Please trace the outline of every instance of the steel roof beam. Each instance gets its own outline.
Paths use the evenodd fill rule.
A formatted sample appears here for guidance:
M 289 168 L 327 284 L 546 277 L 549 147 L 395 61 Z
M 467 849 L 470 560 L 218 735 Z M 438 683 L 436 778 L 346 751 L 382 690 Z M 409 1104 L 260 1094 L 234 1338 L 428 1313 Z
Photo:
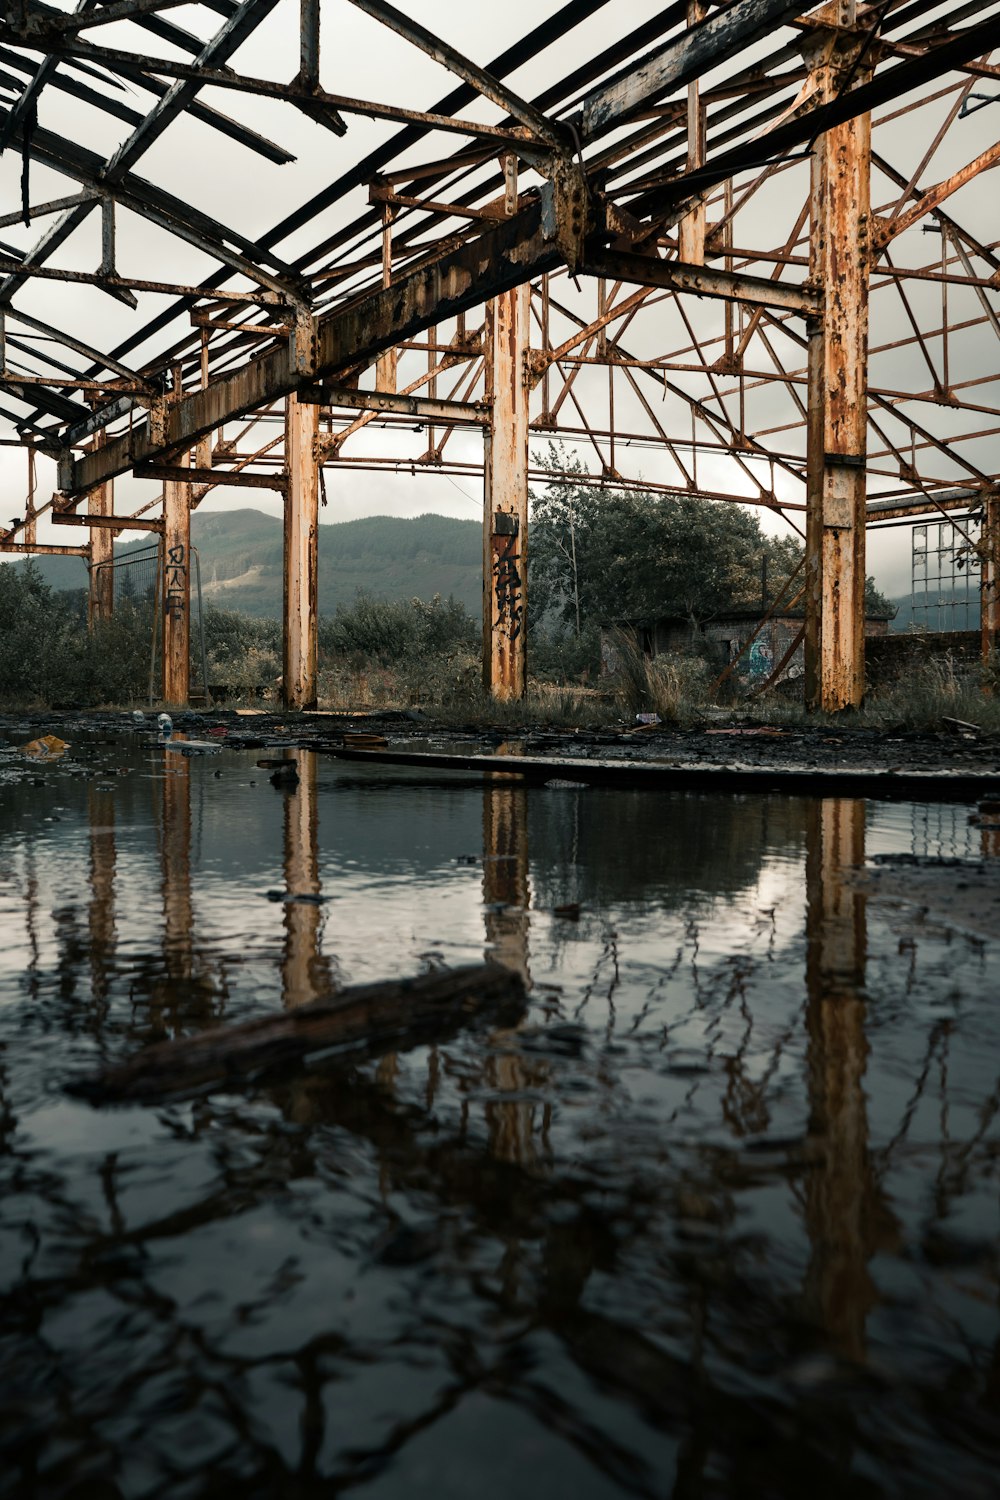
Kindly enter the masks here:
M 511 90 L 490 72 L 481 68 L 431 32 L 384 0 L 349 0 L 352 4 L 390 29 L 455 74 L 482 96 L 492 101 L 527 128 L 539 139 L 558 151 L 572 149 L 573 137 L 561 123 L 551 121 L 543 112 Z
M 801 0 L 742 0 L 688 29 L 629 66 L 613 80 L 591 93 L 584 101 L 581 113 L 582 137 L 588 140 L 625 122 L 635 111 L 692 81 L 802 12 Z
M 190 115 L 277 165 L 285 165 L 295 160 L 294 154 L 209 106 L 195 99 L 189 107 Z M 55 71 L 47 78 L 47 86 L 92 105 L 134 127 L 141 123 L 145 116 L 108 93 L 103 94 L 60 71 Z M 40 65 L 6 47 L 0 46 L 0 60 L 26 74 L 30 79 L 36 76 Z M 139 78 L 140 86 L 157 97 L 163 97 L 169 85 L 136 68 L 130 76 Z M 109 79 L 74 54 L 71 65 L 99 77 L 107 90 Z M 59 57 L 70 56 L 69 51 L 60 43 Z
M 103 175 L 104 164 L 100 156 L 41 127 L 32 132 L 28 146 L 31 156 L 94 191 L 94 201 L 111 196 L 122 205 L 181 238 L 193 246 L 275 292 L 295 300 L 303 297 L 303 284 L 295 271 L 273 254 L 207 216 L 190 205 L 129 172 L 122 173 L 117 182 L 109 185 Z M 64 221 L 45 237 L 44 254 L 50 253 L 75 226 Z M 276 274 L 262 269 L 258 259 L 278 268 Z M 233 252 L 226 242 L 238 246 L 241 253 Z M 36 250 L 34 260 L 40 259 L 40 250 Z M 6 285 L 0 295 L 7 294 Z

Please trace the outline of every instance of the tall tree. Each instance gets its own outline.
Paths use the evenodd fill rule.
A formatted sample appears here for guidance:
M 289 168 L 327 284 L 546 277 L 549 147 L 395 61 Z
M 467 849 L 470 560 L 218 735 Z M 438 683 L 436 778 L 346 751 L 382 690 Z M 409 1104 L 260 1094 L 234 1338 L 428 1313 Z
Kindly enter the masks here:
M 552 614 L 579 635 L 585 624 L 678 615 L 698 624 L 728 610 L 758 603 L 761 593 L 762 559 L 766 559 L 771 594 L 780 586 L 802 556 L 799 541 L 765 536 L 755 515 L 738 505 L 708 501 L 679 492 L 675 495 L 605 488 L 586 483 L 583 465 L 554 446 L 537 460 L 559 477 L 532 495 L 529 598 L 534 618 Z

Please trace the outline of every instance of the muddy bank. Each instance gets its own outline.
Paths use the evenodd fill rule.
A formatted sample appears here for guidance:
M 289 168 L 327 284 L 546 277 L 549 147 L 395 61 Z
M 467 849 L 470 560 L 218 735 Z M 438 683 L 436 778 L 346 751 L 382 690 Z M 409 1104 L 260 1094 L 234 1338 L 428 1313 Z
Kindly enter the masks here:
M 345 714 L 336 713 L 296 714 L 221 709 L 174 714 L 171 721 L 177 734 L 237 749 L 311 748 L 320 751 L 342 744 L 346 736 L 378 736 L 397 749 L 426 748 L 470 754 L 493 752 L 500 747 L 518 754 L 557 760 L 565 757 L 640 760 L 679 766 L 734 766 L 893 772 L 1000 773 L 1000 732 L 961 728 L 955 721 L 932 731 L 891 731 L 827 724 L 789 728 L 726 723 L 687 728 L 665 725 L 588 728 L 567 728 L 536 721 L 492 727 L 480 723 L 446 724 L 419 710 Z M 72 743 L 74 734 L 90 739 L 127 733 L 156 734 L 156 714 L 149 713 L 140 723 L 128 712 L 45 710 L 0 713 L 0 738 L 15 746 L 49 732 Z M 348 741 L 366 749 L 361 739 Z

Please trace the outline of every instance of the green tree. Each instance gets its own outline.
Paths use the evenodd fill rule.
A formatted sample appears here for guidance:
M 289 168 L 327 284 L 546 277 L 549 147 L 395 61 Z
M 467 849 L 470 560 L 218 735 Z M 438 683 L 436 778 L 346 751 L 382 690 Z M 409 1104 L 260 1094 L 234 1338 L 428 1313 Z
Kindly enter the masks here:
M 554 446 L 538 459 L 546 469 L 570 473 L 532 494 L 532 522 L 529 555 L 529 606 L 534 622 L 554 618 L 578 637 L 586 626 L 599 622 L 678 615 L 698 624 L 726 610 L 758 603 L 761 593 L 762 561 L 766 559 L 771 597 L 802 557 L 798 541 L 765 536 L 755 515 L 738 505 L 708 501 L 680 492 L 674 495 L 602 488 L 585 482 L 583 466 Z

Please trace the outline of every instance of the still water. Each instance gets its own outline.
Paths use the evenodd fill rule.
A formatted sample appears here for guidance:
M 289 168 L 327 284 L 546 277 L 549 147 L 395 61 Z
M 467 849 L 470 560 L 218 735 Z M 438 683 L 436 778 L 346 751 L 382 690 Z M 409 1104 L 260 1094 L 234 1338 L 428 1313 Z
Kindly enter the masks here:
M 432 1497 L 995 1496 L 1000 1455 L 1000 1306 L 998 1186 L 1000 1015 L 995 947 L 857 894 L 844 872 L 880 852 L 977 853 L 966 807 L 575 789 L 360 768 L 301 752 L 298 790 L 274 789 L 251 751 L 189 759 L 139 738 L 78 741 L 55 766 L 0 759 L 0 1318 L 0 1496 Z M 531 985 L 525 1022 L 343 1069 L 175 1105 L 101 1111 L 67 1097 L 66 1081 L 152 1041 L 301 1004 L 338 986 L 487 957 L 515 966 Z M 323 904 L 283 903 L 276 892 L 322 894 Z

